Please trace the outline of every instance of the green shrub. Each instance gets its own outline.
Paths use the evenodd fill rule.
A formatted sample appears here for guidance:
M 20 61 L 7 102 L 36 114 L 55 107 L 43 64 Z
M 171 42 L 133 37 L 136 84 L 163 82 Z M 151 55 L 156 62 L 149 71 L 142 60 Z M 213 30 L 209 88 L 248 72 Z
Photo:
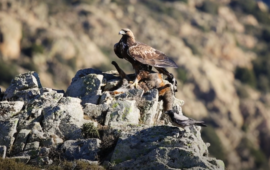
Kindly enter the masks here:
M 1 84 L 5 84 L 9 85 L 12 79 L 19 74 L 18 69 L 17 71 L 17 66 L 15 64 L 8 62 L 4 61 L 0 59 L 0 82 Z
M 202 138 L 203 138 L 205 142 L 208 142 L 212 145 L 209 148 L 209 153 L 218 159 L 219 159 L 223 160 L 226 164 L 227 160 L 227 154 L 225 152 L 220 140 L 213 127 L 209 126 L 207 127 L 202 129 Z
M 254 60 L 253 63 L 253 68 L 255 75 L 257 79 L 257 88 L 261 91 L 265 92 L 269 92 L 270 88 L 269 90 L 270 82 L 269 83 L 270 74 L 270 62 L 269 60 L 270 56 L 261 56 Z
M 74 71 L 78 70 L 77 69 L 77 58 L 75 57 L 72 58 L 66 61 L 67 65 Z
M 238 96 L 242 99 L 250 97 L 249 96 L 248 92 L 247 91 L 246 87 L 240 86 L 242 87 L 237 87 L 236 89 Z
M 265 12 L 262 11 L 258 9 L 256 1 L 252 0 L 234 0 L 232 1 L 231 1 L 230 5 L 234 10 L 235 11 L 241 11 L 241 12 L 254 15 L 258 21 L 264 24 L 268 24 L 267 25 L 270 23 L 269 13 Z
M 252 87 L 256 87 L 256 79 L 253 71 L 246 68 L 243 68 L 237 67 L 235 71 L 235 78 L 238 79 L 243 83 L 250 85 Z
M 90 4 L 90 5 L 96 2 L 96 0 L 64 0 L 66 4 L 68 4 L 69 6 L 69 4 L 73 5 L 86 4 Z
M 184 84 L 187 80 L 187 71 L 186 70 L 182 68 L 178 68 L 177 71 L 177 78 L 183 82 Z
M 189 1 L 187 0 L 161 0 L 159 1 L 168 2 L 182 2 L 187 3 Z
M 262 29 L 258 27 L 251 25 L 245 25 L 245 30 L 246 34 L 248 34 L 253 35 L 257 37 L 261 37 L 262 33 Z
M 114 150 L 120 135 L 119 131 L 118 130 L 110 129 L 106 128 L 101 129 L 100 131 L 102 143 L 101 144 L 101 148 L 99 154 L 99 159 L 101 162 L 105 160 L 110 160 L 110 158 L 112 155 L 112 153 Z
M 201 52 L 195 44 L 189 40 L 185 38 L 183 40 L 186 46 L 188 46 L 191 50 L 194 55 L 196 55 L 200 56 L 201 54 Z
M 206 0 L 208 1 L 203 1 L 202 5 L 199 7 L 197 8 L 200 10 L 207 13 L 214 15 L 218 14 L 219 5 L 216 1 L 212 1 Z
M 257 6 L 256 1 L 250 0 L 244 0 L 246 1 L 238 0 L 232 0 L 230 4 L 230 5 L 233 9 L 242 10 L 243 12 L 250 13 L 255 10 L 256 10 Z
M 270 42 L 270 28 L 268 27 L 267 27 L 263 29 L 262 32 L 261 39 L 265 41 L 266 42 Z
M 41 45 L 35 44 L 33 44 L 29 47 L 22 48 L 22 53 L 27 56 L 29 57 L 33 57 L 34 55 L 35 54 L 39 54 L 37 53 L 43 54 L 44 52 L 45 51 L 43 46 Z
M 57 165 L 49 165 L 45 167 L 44 168 L 44 169 L 49 170 L 69 170 L 74 169 L 74 166 L 72 162 L 66 161 L 64 161 L 62 162 Z
M 89 163 L 82 161 L 77 161 L 76 164 L 76 166 L 74 170 L 104 170 L 106 169 L 101 166 L 95 165 L 90 165 Z
M 41 53 L 44 53 L 44 47 L 42 45 L 34 44 L 31 46 L 32 52 L 34 54 L 39 53 L 43 54 Z
M 87 123 L 83 124 L 82 130 L 82 134 L 83 134 L 85 138 L 100 138 L 98 130 L 94 125 L 93 123 Z
M 269 79 L 264 75 L 260 75 L 258 78 L 257 82 L 258 82 L 257 88 L 261 91 L 264 92 L 269 92 L 270 88 L 269 90 L 270 83 L 269 85 Z
M 236 148 L 239 153 L 240 151 L 240 153 L 246 149 L 248 149 L 249 155 L 253 157 L 255 161 L 256 170 L 257 169 L 269 169 L 268 162 L 266 157 L 264 153 L 259 149 L 255 148 L 253 144 L 245 137 L 244 137 Z M 243 156 L 245 157 L 241 159 L 245 159 L 246 156 Z
M 270 21 L 270 20 L 269 16 L 270 17 L 269 13 L 264 12 L 257 9 L 258 10 L 255 10 L 252 14 L 256 17 L 258 21 L 264 24 L 269 25 Z
M 149 9 L 150 9 L 160 14 L 164 14 L 169 16 L 176 17 L 180 16 L 180 13 L 175 11 L 173 7 L 167 5 L 162 1 L 164 0 L 154 0 L 156 1 L 149 0 L 145 0 L 140 2 L 144 3 Z
M 251 154 L 255 159 L 255 163 L 256 167 L 260 168 L 264 168 L 264 166 L 267 170 L 268 169 L 267 166 L 268 168 L 267 162 L 268 164 L 267 159 L 265 155 L 261 150 L 257 149 L 251 147 L 250 150 Z
M 20 66 L 30 71 L 32 71 L 39 72 L 39 71 L 38 67 L 33 63 L 35 62 L 30 61 L 32 62 L 24 62 L 20 64 Z

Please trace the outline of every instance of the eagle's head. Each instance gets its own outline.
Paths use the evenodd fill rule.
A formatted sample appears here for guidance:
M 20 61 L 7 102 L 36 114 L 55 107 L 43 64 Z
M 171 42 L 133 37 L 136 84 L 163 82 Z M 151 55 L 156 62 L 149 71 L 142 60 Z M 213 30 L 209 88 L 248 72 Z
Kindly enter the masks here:
M 124 37 L 124 35 L 130 37 L 134 37 L 134 36 L 131 30 L 127 28 L 124 28 L 120 30 L 119 35 L 123 35 Z

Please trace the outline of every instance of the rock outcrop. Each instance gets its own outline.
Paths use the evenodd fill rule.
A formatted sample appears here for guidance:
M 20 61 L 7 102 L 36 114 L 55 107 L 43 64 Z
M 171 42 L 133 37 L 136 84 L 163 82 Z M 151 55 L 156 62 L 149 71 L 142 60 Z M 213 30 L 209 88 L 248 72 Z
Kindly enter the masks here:
M 56 90 L 42 87 L 36 72 L 29 72 L 15 77 L 4 94 L 3 101 L 0 101 L 0 156 L 3 158 L 12 158 L 27 163 L 41 165 L 49 165 L 54 163 L 53 153 L 57 152 L 59 157 L 69 160 L 88 160 L 95 164 L 100 163 L 112 169 L 184 169 L 210 169 L 214 170 L 219 169 L 225 169 L 222 161 L 209 157 L 208 146 L 210 145 L 202 140 L 200 131 L 201 127 L 188 127 L 184 129 L 173 127 L 162 112 L 162 102 L 158 98 L 158 94 L 156 88 L 146 93 L 139 89 L 131 89 L 124 93 L 115 95 L 108 90 L 114 88 L 119 83 L 106 83 L 120 80 L 117 74 L 112 74 L 113 72 L 102 73 L 101 71 L 92 69 L 79 70 L 65 94 L 62 90 Z M 173 110 L 179 114 L 182 114 L 182 109 L 183 101 L 175 99 Z M 92 128 L 85 131 L 85 124 Z M 93 133 L 98 133 L 94 137 Z

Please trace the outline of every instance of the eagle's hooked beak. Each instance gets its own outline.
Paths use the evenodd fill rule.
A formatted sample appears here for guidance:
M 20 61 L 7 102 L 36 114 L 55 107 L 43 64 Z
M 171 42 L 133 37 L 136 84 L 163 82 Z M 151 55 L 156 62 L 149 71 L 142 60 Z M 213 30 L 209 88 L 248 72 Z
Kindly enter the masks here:
M 119 35 L 125 35 L 126 34 L 122 29 L 119 33 Z

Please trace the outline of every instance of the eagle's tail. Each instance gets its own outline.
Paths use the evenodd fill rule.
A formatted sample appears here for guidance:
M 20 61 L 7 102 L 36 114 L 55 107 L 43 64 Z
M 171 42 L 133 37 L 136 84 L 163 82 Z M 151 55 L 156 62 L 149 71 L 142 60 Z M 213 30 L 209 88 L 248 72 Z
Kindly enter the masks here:
M 207 125 L 202 121 L 194 121 L 194 125 L 205 127 L 207 127 Z
M 191 119 L 187 120 L 177 122 L 182 125 L 181 126 L 185 127 L 188 126 L 193 126 L 191 125 L 206 127 L 206 124 L 202 121 L 198 121 Z

